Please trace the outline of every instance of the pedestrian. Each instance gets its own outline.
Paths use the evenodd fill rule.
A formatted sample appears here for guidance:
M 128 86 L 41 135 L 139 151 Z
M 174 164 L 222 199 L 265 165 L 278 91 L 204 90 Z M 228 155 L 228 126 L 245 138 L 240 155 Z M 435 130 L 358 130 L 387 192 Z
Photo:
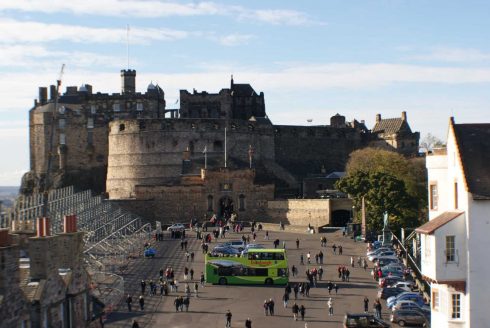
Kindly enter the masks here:
M 203 273 L 201 271 L 200 279 L 200 283 L 203 288 L 205 285 L 205 277 Z
M 382 319 L 382 306 L 380 301 L 379 298 L 375 301 L 375 312 L 378 319 Z
M 295 302 L 292 308 L 293 318 L 296 322 L 297 320 L 298 315 L 299 311 L 299 308 L 297 304 Z
M 275 304 L 272 298 L 269 301 L 268 305 L 269 307 L 269 312 L 272 317 L 274 314 L 274 308 Z
M 128 308 L 128 312 L 131 312 L 132 310 L 132 298 L 130 294 L 129 293 L 126 299 L 127 306 Z
M 197 299 L 198 295 L 198 292 L 199 284 L 196 282 L 195 281 L 194 288 L 195 296 Z
M 265 237 L 264 238 L 265 240 L 269 240 L 269 233 L 267 230 L 265 233 Z
M 286 249 L 286 243 L 284 240 L 282 244 L 283 245 L 283 249 Z
M 287 307 L 289 299 L 289 293 L 287 292 L 285 292 L 283 296 L 283 300 L 284 308 L 288 308 Z
M 193 280 L 194 280 L 194 270 L 191 268 L 189 272 L 190 274 L 190 279 Z
M 354 257 L 352 255 L 350 259 L 351 265 L 353 268 L 355 265 Z M 340 253 L 340 248 L 339 251 Z
M 299 310 L 301 317 L 302 321 L 304 321 L 305 314 L 305 310 L 306 310 L 304 306 L 305 305 L 301 305 Z
M 345 271 L 345 273 L 346 281 L 349 282 L 350 280 L 350 272 L 347 268 Z
M 265 315 L 268 316 L 269 312 L 269 304 L 267 300 L 264 300 L 263 306 Z
M 135 320 L 133 320 L 132 328 L 139 328 L 140 327 L 137 321 Z
M 180 311 L 183 312 L 184 304 L 184 300 L 183 296 L 180 296 L 179 299 Z
M 338 246 L 339 250 L 339 255 L 342 255 L 343 249 L 341 245 Z
M 332 298 L 329 298 L 328 303 L 327 301 L 329 312 L 329 316 L 333 316 L 333 303 Z
M 337 284 L 334 284 L 335 293 L 338 294 L 338 290 L 339 288 Z
M 175 292 L 178 292 L 179 283 L 177 279 L 176 280 L 175 278 L 174 283 Z
M 139 300 L 140 310 L 142 311 L 144 310 L 144 306 L 145 302 L 143 295 L 140 295 Z
M 178 297 L 176 297 L 174 301 L 174 305 L 176 310 L 176 312 L 178 312 L 180 307 L 180 298 Z
M 192 252 L 190 253 L 191 261 L 192 262 L 194 262 L 194 258 L 195 256 L 194 252 Z
M 293 265 L 291 268 L 292 275 L 294 278 L 295 275 L 296 267 Z
M 304 259 L 303 254 L 300 254 L 300 264 L 303 265 L 304 265 Z
M 145 295 L 143 294 L 145 294 L 146 284 L 145 280 L 142 280 L 141 283 L 141 294 Z
M 231 324 L 232 314 L 229 309 L 228 311 L 227 309 L 227 313 L 225 314 L 226 322 L 226 326 L 224 327 L 231 328 Z
M 299 286 L 297 283 L 293 288 L 294 296 L 296 301 L 298 294 L 299 290 Z
M 364 312 L 366 312 L 367 314 L 369 307 L 369 299 L 365 296 L 363 303 L 364 301 Z
M 309 251 L 307 254 L 307 260 L 308 264 L 311 264 L 311 254 Z
M 187 295 L 186 299 L 185 297 L 183 301 L 184 307 L 185 305 L 186 312 L 188 312 L 189 307 L 190 303 L 190 299 Z
M 322 278 L 324 271 L 321 265 L 318 270 L 318 274 L 320 282 L 322 279 Z
M 337 248 L 338 247 L 334 244 L 332 245 L 333 253 L 336 254 Z
M 298 250 L 299 248 L 300 241 L 298 237 L 296 240 L 296 246 Z
M 327 287 L 329 294 L 330 295 L 333 288 L 333 285 L 331 281 L 330 280 L 327 284 Z
M 250 318 L 247 318 L 246 322 L 245 320 L 245 328 L 252 328 L 252 322 Z

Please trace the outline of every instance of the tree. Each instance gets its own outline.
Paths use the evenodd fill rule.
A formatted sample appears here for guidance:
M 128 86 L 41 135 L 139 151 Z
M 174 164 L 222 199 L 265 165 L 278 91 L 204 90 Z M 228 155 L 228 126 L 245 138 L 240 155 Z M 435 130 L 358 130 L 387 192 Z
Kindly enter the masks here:
M 419 223 L 419 218 L 424 215 L 426 200 L 426 179 L 425 168 L 421 160 L 411 161 L 396 153 L 380 149 L 366 148 L 352 153 L 346 168 L 346 176 L 337 182 L 338 189 L 349 194 L 353 199 L 356 209 L 360 212 L 362 196 L 365 198 L 368 230 L 380 231 L 383 225 L 383 212 L 388 212 L 390 219 L 390 226 L 395 229 L 402 227 L 416 227 Z
M 425 150 L 426 151 L 431 151 L 435 148 L 441 147 L 445 146 L 445 144 L 442 140 L 435 136 L 430 133 L 428 133 L 422 140 L 420 143 L 420 148 Z

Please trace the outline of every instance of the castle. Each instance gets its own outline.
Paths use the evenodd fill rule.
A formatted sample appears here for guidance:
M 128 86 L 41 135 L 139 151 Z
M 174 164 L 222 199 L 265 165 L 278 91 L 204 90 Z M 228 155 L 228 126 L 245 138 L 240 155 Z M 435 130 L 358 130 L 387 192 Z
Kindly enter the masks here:
M 73 185 L 80 189 L 91 189 L 97 192 L 106 192 L 109 198 L 151 217 L 169 216 L 173 219 L 216 212 L 241 211 L 247 217 L 265 214 L 268 200 L 283 197 L 297 197 L 304 179 L 312 175 L 324 175 L 336 171 L 343 171 L 351 151 L 368 146 L 389 148 L 408 156 L 415 156 L 418 152 L 419 133 L 411 131 L 405 111 L 400 118 L 384 119 L 378 113 L 375 127 L 369 130 L 362 121 L 347 122 L 344 116 L 337 114 L 331 117 L 330 124 L 310 126 L 274 125 L 266 115 L 264 93 L 257 93 L 250 84 L 238 84 L 231 78 L 230 87 L 214 93 L 180 90 L 180 110 L 167 110 L 164 91 L 158 86 L 150 83 L 145 93 L 136 92 L 135 70 L 121 70 L 121 93 L 113 94 L 93 93 L 92 86 L 85 84 L 79 88 L 68 86 L 64 94 L 58 95 L 55 86 L 51 86 L 49 99 L 45 87 L 39 88 L 39 96 L 29 114 L 30 146 L 30 170 L 22 179 L 22 193 L 44 190 L 49 166 L 51 188 Z

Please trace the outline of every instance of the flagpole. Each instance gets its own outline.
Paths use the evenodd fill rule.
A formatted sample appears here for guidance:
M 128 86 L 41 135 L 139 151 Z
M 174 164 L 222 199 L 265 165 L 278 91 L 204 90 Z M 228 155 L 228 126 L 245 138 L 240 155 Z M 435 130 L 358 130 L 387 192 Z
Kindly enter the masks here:
M 225 126 L 225 159 L 224 157 L 225 161 L 225 168 L 227 168 L 227 129 Z
M 127 24 L 127 68 L 129 71 L 129 33 L 130 29 L 129 24 Z
M 207 147 L 206 145 L 204 149 L 205 163 L 205 171 L 207 168 Z

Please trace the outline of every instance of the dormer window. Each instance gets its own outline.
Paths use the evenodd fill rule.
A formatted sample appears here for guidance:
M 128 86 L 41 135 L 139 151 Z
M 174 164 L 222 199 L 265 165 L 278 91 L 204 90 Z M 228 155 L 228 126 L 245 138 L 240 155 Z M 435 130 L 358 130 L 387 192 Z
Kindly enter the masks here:
M 143 111 L 144 107 L 143 108 L 143 103 L 138 102 L 136 107 L 137 111 Z
M 122 109 L 120 109 L 120 104 L 118 103 L 114 103 L 113 106 L 113 110 L 114 112 L 118 112 Z

